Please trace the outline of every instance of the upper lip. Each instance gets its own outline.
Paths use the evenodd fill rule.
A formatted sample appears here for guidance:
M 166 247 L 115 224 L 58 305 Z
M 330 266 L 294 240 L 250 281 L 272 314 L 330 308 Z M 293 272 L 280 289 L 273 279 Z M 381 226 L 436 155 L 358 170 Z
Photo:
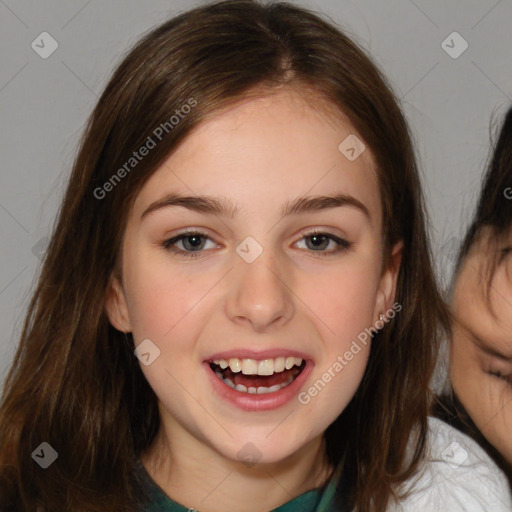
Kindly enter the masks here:
M 312 358 L 309 355 L 297 350 L 281 348 L 272 349 L 261 351 L 257 351 L 246 349 L 235 349 L 228 351 L 218 352 L 206 358 L 204 362 L 211 362 L 222 359 L 227 360 L 234 358 L 243 359 L 252 359 L 257 360 L 274 359 L 278 357 L 294 357 L 301 358 L 304 360 L 308 360 Z

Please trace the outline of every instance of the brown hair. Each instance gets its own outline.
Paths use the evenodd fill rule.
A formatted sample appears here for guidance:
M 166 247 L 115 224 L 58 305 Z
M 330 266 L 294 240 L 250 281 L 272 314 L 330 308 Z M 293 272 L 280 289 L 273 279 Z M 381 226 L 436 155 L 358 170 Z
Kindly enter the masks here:
M 486 258 L 482 268 L 481 280 L 485 294 L 488 300 L 493 277 L 498 266 L 510 253 L 512 249 L 509 241 L 512 230 L 512 107 L 509 108 L 496 132 L 497 136 L 490 148 L 490 155 L 482 180 L 481 191 L 473 218 L 462 243 L 457 256 L 456 266 L 451 285 L 451 294 L 466 258 L 475 246 L 484 247 Z M 495 314 L 491 307 L 491 313 Z
M 247 96 L 269 94 L 283 87 L 312 88 L 348 118 L 375 157 L 383 207 L 384 266 L 393 244 L 402 239 L 404 246 L 395 299 L 404 307 L 375 337 L 364 379 L 350 404 L 325 433 L 329 458 L 334 465 L 345 453 L 348 473 L 353 477 L 353 501 L 359 511 L 383 511 L 398 484 L 412 475 L 424 453 L 430 392 L 428 386 L 435 362 L 439 334 L 436 326 L 447 330 L 446 313 L 435 284 L 425 224 L 424 206 L 411 138 L 405 119 L 388 84 L 369 58 L 342 31 L 311 12 L 285 2 L 264 5 L 251 0 L 229 0 L 199 7 L 173 18 L 150 32 L 130 51 L 114 73 L 89 120 L 62 203 L 34 295 L 30 303 L 15 360 L 7 377 L 0 412 L 0 501 L 22 511 L 44 510 L 131 511 L 143 498 L 134 468 L 139 454 L 151 444 L 159 425 L 156 399 L 133 353 L 133 339 L 110 326 L 103 308 L 110 276 L 119 268 L 121 242 L 131 205 L 142 185 L 198 124 Z M 193 97 L 196 104 L 129 173 L 112 186 L 108 196 L 98 199 L 98 189 L 103 187 L 153 132 Z M 58 451 L 58 460 L 44 471 L 31 458 L 32 451 L 45 440 Z M 406 445 L 417 426 L 411 457 L 406 457 Z

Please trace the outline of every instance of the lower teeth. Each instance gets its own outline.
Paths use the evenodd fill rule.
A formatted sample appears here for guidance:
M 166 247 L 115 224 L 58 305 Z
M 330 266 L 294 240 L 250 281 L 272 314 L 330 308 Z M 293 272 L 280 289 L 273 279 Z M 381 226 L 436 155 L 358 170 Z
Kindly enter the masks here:
M 261 386 L 257 387 L 250 387 L 248 388 L 242 384 L 235 385 L 233 381 L 228 378 L 224 378 L 219 371 L 215 371 L 216 376 L 223 381 L 224 384 L 237 391 L 246 393 L 251 394 L 266 394 L 275 392 L 287 386 L 294 380 L 294 376 L 290 376 L 287 381 L 280 384 L 269 387 L 265 387 Z

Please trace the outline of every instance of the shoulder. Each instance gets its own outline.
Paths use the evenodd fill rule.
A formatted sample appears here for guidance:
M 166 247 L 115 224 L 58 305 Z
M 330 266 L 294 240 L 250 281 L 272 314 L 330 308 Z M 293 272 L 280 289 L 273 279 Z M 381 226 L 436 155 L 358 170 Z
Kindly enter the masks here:
M 403 486 L 400 491 L 406 490 L 408 495 L 397 505 L 389 510 L 400 512 L 423 512 L 445 510 L 452 512 L 508 512 L 512 511 L 512 495 L 505 476 L 480 446 L 471 438 L 437 418 L 429 417 L 429 431 L 425 461 L 417 475 Z

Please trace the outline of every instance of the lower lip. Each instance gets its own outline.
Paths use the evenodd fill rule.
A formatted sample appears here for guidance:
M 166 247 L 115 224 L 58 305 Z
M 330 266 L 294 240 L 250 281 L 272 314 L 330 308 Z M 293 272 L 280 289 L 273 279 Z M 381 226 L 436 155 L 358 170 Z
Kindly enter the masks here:
M 260 395 L 237 391 L 224 384 L 215 374 L 207 361 L 203 363 L 215 391 L 225 400 L 239 408 L 246 411 L 263 411 L 276 409 L 285 405 L 298 395 L 301 388 L 307 379 L 313 368 L 313 363 L 308 360 L 302 372 L 287 386 L 275 392 Z

